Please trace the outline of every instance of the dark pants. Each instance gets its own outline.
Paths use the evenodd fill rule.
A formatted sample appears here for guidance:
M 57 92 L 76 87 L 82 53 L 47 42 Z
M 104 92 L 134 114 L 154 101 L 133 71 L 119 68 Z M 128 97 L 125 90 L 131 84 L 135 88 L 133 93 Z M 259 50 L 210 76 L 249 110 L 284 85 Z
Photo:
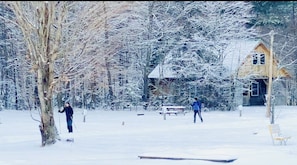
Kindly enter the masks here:
M 197 113 L 200 119 L 202 123 L 203 121 L 201 114 L 201 110 L 194 110 L 194 123 L 196 123 L 196 117 Z
M 72 120 L 70 119 L 67 120 L 67 126 L 69 134 L 71 132 L 73 132 L 72 124 Z

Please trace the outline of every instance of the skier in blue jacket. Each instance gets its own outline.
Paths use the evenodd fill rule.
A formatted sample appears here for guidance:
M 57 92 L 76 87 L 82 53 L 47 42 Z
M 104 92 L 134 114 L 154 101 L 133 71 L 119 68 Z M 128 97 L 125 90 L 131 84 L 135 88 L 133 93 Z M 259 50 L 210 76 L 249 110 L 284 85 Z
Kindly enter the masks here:
M 197 100 L 199 99 L 197 98 L 195 98 L 195 100 L 192 104 L 192 108 L 194 112 L 194 123 L 196 123 L 196 117 L 197 113 L 200 118 L 201 122 L 203 122 L 203 120 L 201 114 L 201 102 Z

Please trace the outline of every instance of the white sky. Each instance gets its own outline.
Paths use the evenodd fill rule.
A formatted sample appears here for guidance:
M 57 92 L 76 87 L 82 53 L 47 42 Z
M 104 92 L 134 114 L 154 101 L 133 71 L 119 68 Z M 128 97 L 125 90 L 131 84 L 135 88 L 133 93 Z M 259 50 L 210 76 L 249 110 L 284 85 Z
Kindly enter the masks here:
M 0 165 L 99 165 L 150 165 L 154 164 L 163 165 L 213 165 L 225 163 L 212 162 L 197 160 L 173 160 L 151 159 L 139 159 L 138 155 L 147 156 L 159 156 L 191 158 L 238 158 L 234 162 L 225 164 L 240 165 L 265 165 L 279 165 L 283 164 L 288 165 L 295 165 L 297 162 L 297 143 L 296 139 L 297 135 L 297 107 L 293 106 L 289 107 L 283 106 L 279 106 L 275 107 L 275 123 L 279 124 L 284 134 L 292 136 L 285 146 L 273 145 L 268 129 L 269 119 L 265 117 L 266 107 L 263 106 L 259 107 L 244 107 L 240 118 L 239 111 L 223 112 L 218 111 L 212 112 L 203 112 L 204 123 L 193 123 L 193 113 L 191 113 L 167 116 L 165 121 L 162 116 L 155 111 L 145 111 L 138 109 L 115 111 L 96 110 L 88 111 L 85 124 L 83 121 L 82 109 L 75 109 L 74 120 L 74 133 L 75 143 L 63 142 L 58 142 L 52 146 L 40 147 L 41 139 L 38 127 L 38 122 L 31 119 L 29 111 L 20 111 L 6 110 L 0 111 Z M 63 139 L 68 135 L 66 127 L 65 114 L 55 113 L 57 127 Z M 33 116 L 38 118 L 38 114 L 36 111 Z M 138 117 L 139 113 L 145 114 Z

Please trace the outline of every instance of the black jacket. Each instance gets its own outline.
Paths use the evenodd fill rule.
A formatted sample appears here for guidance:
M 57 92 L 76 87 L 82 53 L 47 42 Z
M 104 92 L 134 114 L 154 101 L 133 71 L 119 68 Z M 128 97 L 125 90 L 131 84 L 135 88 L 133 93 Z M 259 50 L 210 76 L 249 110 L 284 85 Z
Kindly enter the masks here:
M 72 120 L 73 114 L 73 110 L 71 106 L 67 106 L 69 107 L 64 107 L 62 111 L 58 111 L 61 113 L 65 112 L 66 114 L 66 119 L 68 120 Z

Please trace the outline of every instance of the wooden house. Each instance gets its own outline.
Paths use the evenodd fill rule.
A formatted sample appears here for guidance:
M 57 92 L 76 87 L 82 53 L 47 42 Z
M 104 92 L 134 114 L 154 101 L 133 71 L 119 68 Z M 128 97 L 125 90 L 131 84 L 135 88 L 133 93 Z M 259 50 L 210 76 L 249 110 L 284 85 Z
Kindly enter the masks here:
M 267 44 L 260 40 L 254 40 L 250 41 L 242 40 L 237 40 L 229 43 L 229 44 L 223 53 L 224 60 L 223 61 L 223 65 L 226 69 L 226 72 L 224 72 L 231 81 L 231 82 L 236 84 L 235 87 L 237 92 L 237 96 L 241 101 L 237 103 L 245 106 L 254 105 L 265 105 L 266 100 L 265 95 L 267 94 L 269 73 L 270 55 L 270 48 Z M 148 77 L 157 83 L 156 80 L 161 86 L 162 92 L 168 95 L 178 95 L 178 93 L 169 93 L 172 92 L 176 92 L 175 87 L 173 82 L 179 82 L 176 78 L 177 73 L 174 71 L 166 63 L 163 65 L 159 65 L 150 73 Z M 277 101 L 274 103 L 281 105 L 287 105 L 288 100 L 288 96 L 285 91 L 288 91 L 287 85 L 287 81 L 291 76 L 288 71 L 284 68 L 278 68 L 278 60 L 273 56 L 273 71 L 272 76 L 274 80 L 276 79 L 281 80 L 276 87 L 281 89 L 282 93 L 277 93 Z M 161 92 L 155 91 L 154 93 L 158 95 Z
M 266 99 L 265 95 L 267 94 L 269 74 L 269 67 L 271 62 L 270 51 L 270 46 L 262 41 L 260 40 L 245 41 L 237 40 L 230 43 L 226 49 L 224 55 L 224 60 L 223 64 L 228 69 L 235 80 L 239 80 L 243 84 L 236 87 L 243 88 L 242 99 L 242 105 L 265 105 Z M 272 78 L 273 80 L 278 79 L 283 81 L 278 81 L 278 88 L 280 88 L 284 91 L 288 90 L 287 85 L 287 81 L 291 76 L 288 71 L 284 68 L 278 68 L 278 61 L 274 55 L 273 57 Z M 274 93 L 279 96 L 275 103 L 277 104 L 286 105 L 287 103 L 287 98 L 286 92 L 282 93 Z

